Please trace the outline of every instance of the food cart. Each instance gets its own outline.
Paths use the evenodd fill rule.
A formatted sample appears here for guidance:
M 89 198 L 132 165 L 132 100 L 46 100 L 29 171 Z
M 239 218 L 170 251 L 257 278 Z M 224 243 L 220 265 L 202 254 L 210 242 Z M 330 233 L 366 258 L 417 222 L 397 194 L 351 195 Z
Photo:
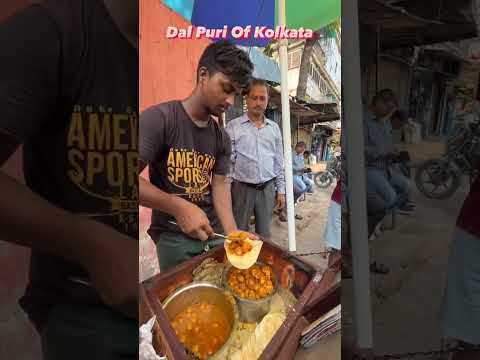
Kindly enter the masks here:
M 278 287 L 289 291 L 296 300 L 288 307 L 285 319 L 261 354 L 260 359 L 292 359 L 300 344 L 301 332 L 312 322 L 335 307 L 340 304 L 340 287 L 339 274 L 333 270 L 338 264 L 334 264 L 322 272 L 313 264 L 291 253 L 269 241 L 264 241 L 258 260 L 263 263 L 269 265 L 278 281 Z M 208 258 L 212 258 L 219 263 L 227 262 L 224 247 L 220 246 L 208 252 L 195 257 L 163 273 L 158 274 L 146 280 L 140 284 L 140 319 L 141 325 L 156 315 L 156 321 L 153 328 L 153 346 L 157 353 L 163 355 L 172 360 L 191 359 L 174 332 L 170 321 L 163 307 L 164 301 L 175 291 L 193 281 L 193 271 Z

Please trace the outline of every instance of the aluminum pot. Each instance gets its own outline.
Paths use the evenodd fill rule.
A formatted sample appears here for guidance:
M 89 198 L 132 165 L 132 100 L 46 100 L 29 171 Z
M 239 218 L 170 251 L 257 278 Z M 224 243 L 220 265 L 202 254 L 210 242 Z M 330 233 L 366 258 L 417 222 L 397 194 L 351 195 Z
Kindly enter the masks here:
M 224 312 L 228 320 L 230 327 L 229 337 L 223 346 L 208 359 L 220 359 L 225 358 L 225 353 L 233 340 L 234 331 L 237 327 L 238 323 L 238 308 L 234 298 L 222 288 L 206 282 L 194 282 L 186 285 L 176 290 L 166 298 L 162 305 L 163 308 L 166 313 L 169 320 L 173 320 L 177 314 L 189 306 L 204 302 L 216 305 Z
M 259 323 L 263 318 L 269 311 L 272 298 L 277 293 L 278 287 L 278 283 L 277 279 L 275 275 L 272 270 L 272 275 L 273 289 L 272 293 L 266 297 L 258 300 L 251 300 L 243 298 L 235 294 L 228 284 L 227 277 L 232 266 L 231 264 L 226 266 L 223 275 L 223 283 L 226 289 L 233 294 L 237 303 L 239 311 L 239 318 L 241 322 L 254 323 Z M 257 265 L 263 266 L 264 264 L 260 262 L 254 263 Z

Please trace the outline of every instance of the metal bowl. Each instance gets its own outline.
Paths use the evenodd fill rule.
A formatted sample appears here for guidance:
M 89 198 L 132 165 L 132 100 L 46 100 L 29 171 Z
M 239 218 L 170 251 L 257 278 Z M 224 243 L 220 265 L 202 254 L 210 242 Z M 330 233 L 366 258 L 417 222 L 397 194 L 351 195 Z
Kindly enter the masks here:
M 228 339 L 216 353 L 212 355 L 209 359 L 219 359 L 224 358 L 224 353 L 233 340 L 233 335 L 238 323 L 238 308 L 234 298 L 222 288 L 209 283 L 196 282 L 184 286 L 178 289 L 168 296 L 163 303 L 162 306 L 167 315 L 168 319 L 172 321 L 176 315 L 189 306 L 204 302 L 216 305 L 224 312 L 230 325 L 230 333 Z
M 276 277 L 272 269 L 272 274 L 273 290 L 271 294 L 264 298 L 257 300 L 252 300 L 243 298 L 234 293 L 233 289 L 228 285 L 227 278 L 229 272 L 232 267 L 232 264 L 226 266 L 223 275 L 223 284 L 228 291 L 232 293 L 236 300 L 238 307 L 239 311 L 239 315 L 240 321 L 244 322 L 253 323 L 257 323 L 261 321 L 265 315 L 269 312 L 270 308 L 271 301 L 273 297 L 277 292 L 278 288 L 278 282 Z M 266 264 L 261 262 L 257 262 L 254 264 L 262 266 Z

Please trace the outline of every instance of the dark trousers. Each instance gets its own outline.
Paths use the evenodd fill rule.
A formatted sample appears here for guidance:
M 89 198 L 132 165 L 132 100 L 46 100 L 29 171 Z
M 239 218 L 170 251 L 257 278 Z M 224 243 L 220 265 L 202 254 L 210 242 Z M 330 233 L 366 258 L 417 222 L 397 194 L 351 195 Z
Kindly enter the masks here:
M 251 216 L 255 215 L 255 232 L 261 236 L 268 239 L 271 235 L 270 228 L 272 217 L 273 209 L 275 205 L 275 198 L 276 194 L 274 181 L 271 181 L 261 190 L 256 189 L 240 182 L 234 181 L 231 189 L 232 197 L 233 213 L 237 226 L 240 230 L 249 231 L 249 221 Z

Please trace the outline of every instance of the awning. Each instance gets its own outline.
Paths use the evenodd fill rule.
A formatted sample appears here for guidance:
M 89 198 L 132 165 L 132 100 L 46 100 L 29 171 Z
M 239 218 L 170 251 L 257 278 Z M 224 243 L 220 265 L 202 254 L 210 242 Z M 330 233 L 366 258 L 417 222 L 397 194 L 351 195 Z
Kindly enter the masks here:
M 221 28 L 226 24 L 235 24 L 244 26 L 253 24 L 252 17 L 256 20 L 254 25 L 260 25 L 272 27 L 279 25 L 278 20 L 275 15 L 278 11 L 278 1 L 272 0 L 250 0 L 236 1 L 214 0 L 160 0 L 167 6 L 178 13 L 194 25 L 198 24 L 197 20 L 199 20 L 201 25 L 212 28 Z M 302 0 L 286 0 L 286 24 L 287 28 L 310 28 L 315 31 L 335 21 L 340 18 L 341 6 L 341 0 L 324 0 L 320 1 Z M 225 21 L 219 21 L 214 13 L 220 13 L 225 14 Z M 253 43 L 254 46 L 264 46 L 269 42 L 267 41 Z M 251 40 L 236 43 L 248 46 L 252 46 Z M 195 14 L 192 20 L 192 15 L 194 11 L 195 5 Z
M 191 18 L 192 14 L 194 0 L 161 0 L 161 2 L 165 4 L 165 5 L 179 14 L 189 22 L 191 22 Z
M 443 43 L 439 44 L 429 45 L 424 48 L 435 51 L 441 51 L 449 54 L 459 60 L 467 62 L 474 64 L 480 64 L 480 38 L 475 38 L 477 39 L 466 40 L 454 43 L 452 42 Z
M 255 48 L 242 46 L 237 46 L 249 54 L 250 59 L 254 65 L 254 71 L 253 76 L 257 78 L 280 84 L 281 80 L 279 64 L 273 59 L 265 55 L 259 50 Z
M 297 124 L 303 126 L 333 121 L 341 119 L 338 110 L 338 105 L 335 103 L 309 103 L 290 97 L 290 112 L 293 124 Z M 276 89 L 271 87 L 270 90 L 270 103 L 276 107 L 281 107 L 281 94 Z
M 416 46 L 472 38 L 478 36 L 477 30 L 476 17 L 472 0 L 441 1 L 435 0 L 409 0 L 399 1 L 359 0 L 359 19 L 361 24 L 381 29 L 381 44 L 384 49 Z
M 333 121 L 331 122 L 325 122 L 317 125 L 316 128 L 325 128 L 330 129 L 334 131 L 339 131 L 341 128 L 339 122 L 340 121 Z
M 273 59 L 268 57 L 256 48 L 243 46 L 237 46 L 248 53 L 251 61 L 254 65 L 254 77 L 279 84 L 280 82 L 280 71 L 278 63 Z M 164 4 L 183 17 L 189 22 L 191 21 L 193 9 L 194 0 L 161 0 Z

